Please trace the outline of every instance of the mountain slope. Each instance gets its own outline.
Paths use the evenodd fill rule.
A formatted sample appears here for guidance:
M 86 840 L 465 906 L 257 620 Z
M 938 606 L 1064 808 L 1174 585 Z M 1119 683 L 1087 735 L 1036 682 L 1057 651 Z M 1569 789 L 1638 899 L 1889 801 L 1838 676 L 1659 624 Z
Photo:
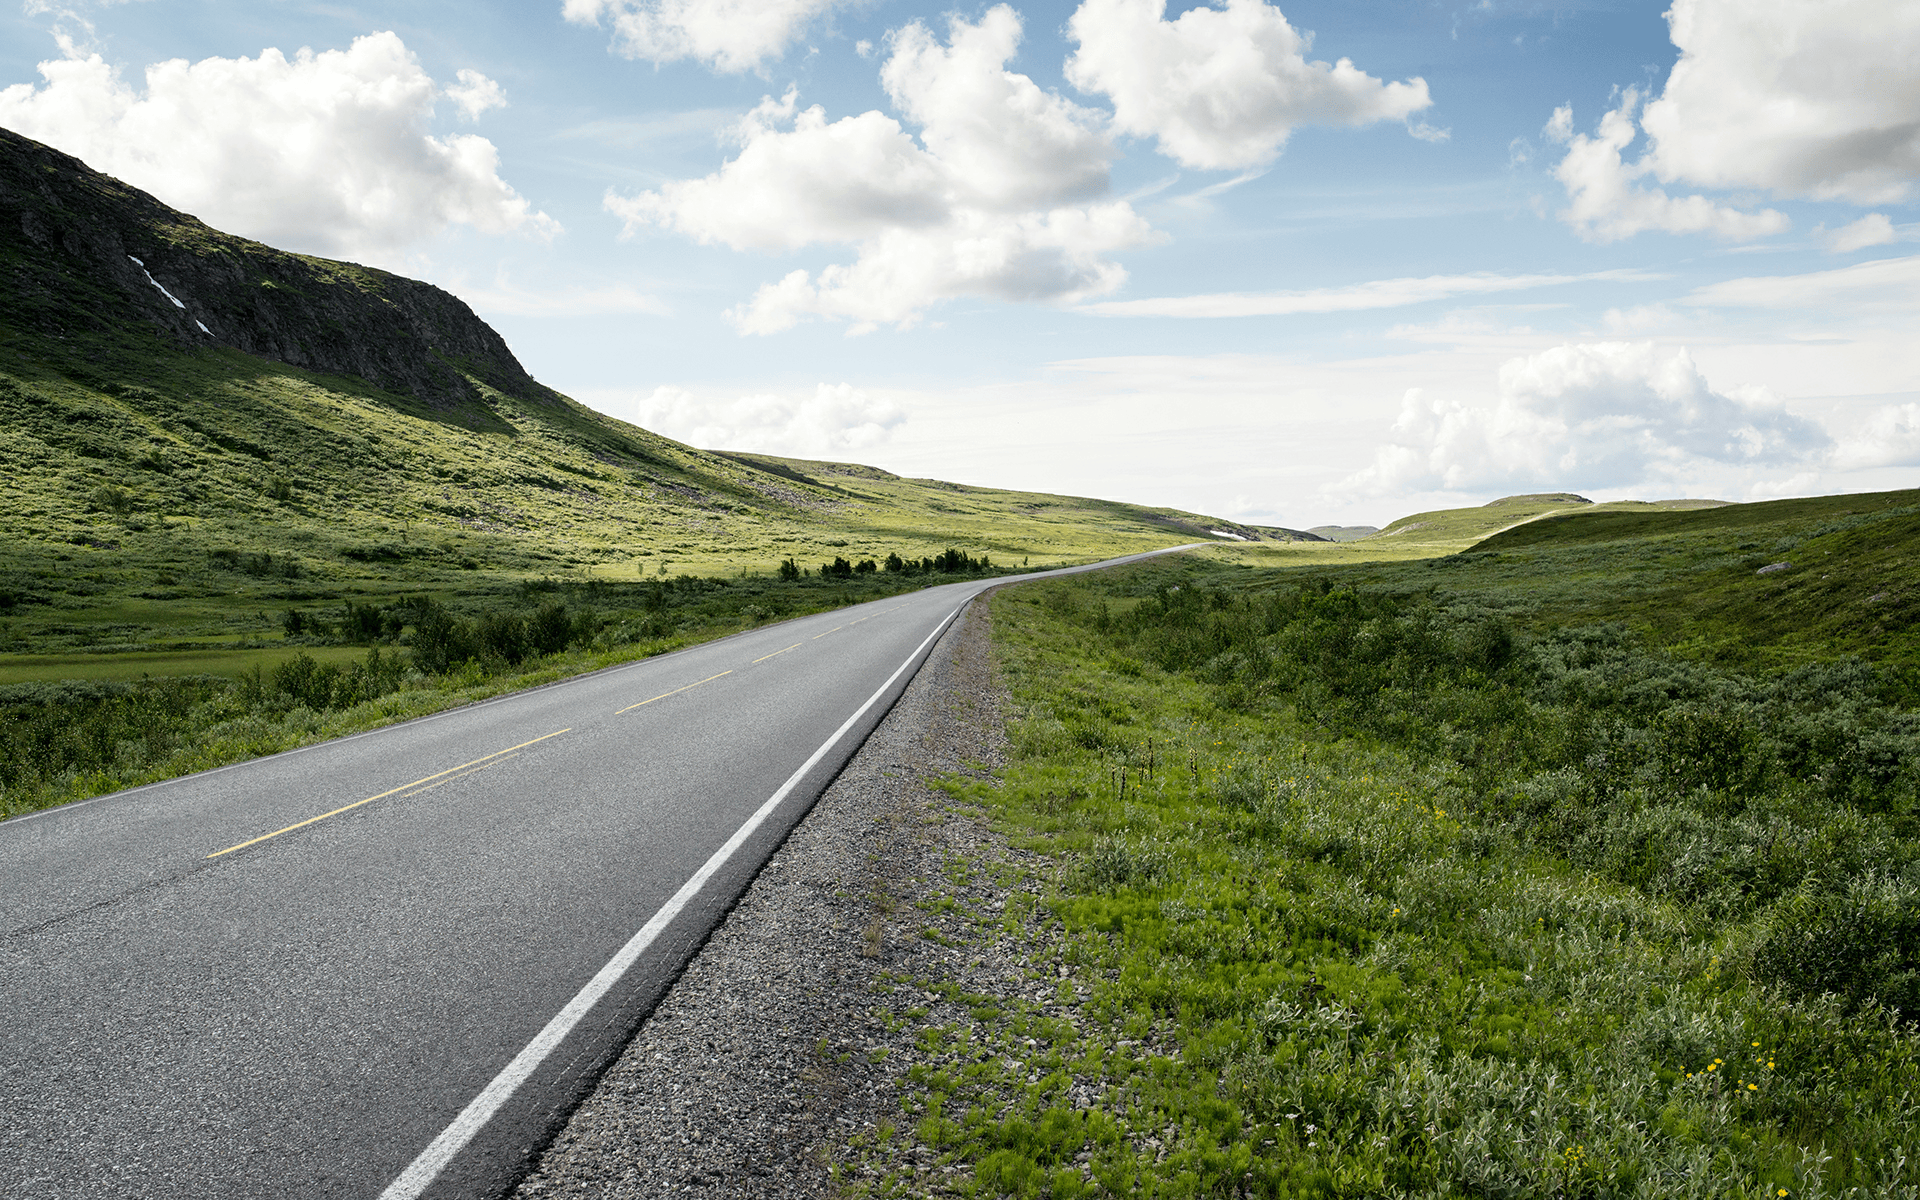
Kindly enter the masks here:
M 1211 517 L 1107 502 L 904 479 L 870 468 L 703 452 L 587 409 L 532 380 L 494 330 L 446 291 L 380 271 L 281 251 L 222 233 L 57 151 L 0 129 L 0 650 L 212 646 L 268 636 L 286 604 L 338 602 L 423 588 L 467 595 L 547 576 L 608 578 L 771 570 L 778 561 L 936 555 L 948 546 L 1038 566 L 1203 539 L 1215 528 L 1257 539 L 1255 531 Z
M 179 350 L 221 346 L 313 371 L 359 376 L 377 386 L 445 408 L 478 398 L 468 377 L 529 400 L 544 395 L 497 334 L 456 298 L 435 287 L 377 270 L 289 253 L 219 232 L 56 150 L 0 128 L 0 267 L 10 285 L 0 297 L 0 320 L 15 332 L 65 342 L 85 353 L 104 338 L 156 341 Z

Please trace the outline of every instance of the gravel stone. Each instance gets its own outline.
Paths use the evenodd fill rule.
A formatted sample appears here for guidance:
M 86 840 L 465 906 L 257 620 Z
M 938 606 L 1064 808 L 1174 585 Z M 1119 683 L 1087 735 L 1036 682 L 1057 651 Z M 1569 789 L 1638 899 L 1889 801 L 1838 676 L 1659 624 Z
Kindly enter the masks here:
M 945 1192 L 957 1169 L 905 1138 L 877 1151 L 871 1137 L 886 1122 L 911 1128 L 899 1101 L 906 1072 L 924 1057 L 915 1042 L 922 1021 L 967 1021 L 960 992 L 1022 1000 L 1036 987 L 1023 971 L 1033 949 L 991 935 L 1014 887 L 1038 893 L 1037 856 L 1010 847 L 970 809 L 928 784 L 942 776 L 988 774 L 1003 763 L 1005 702 L 992 663 L 988 611 L 984 595 L 950 628 L 893 710 L 767 864 L 516 1191 L 520 1198 L 702 1196 L 827 1197 L 885 1169 L 913 1195 Z

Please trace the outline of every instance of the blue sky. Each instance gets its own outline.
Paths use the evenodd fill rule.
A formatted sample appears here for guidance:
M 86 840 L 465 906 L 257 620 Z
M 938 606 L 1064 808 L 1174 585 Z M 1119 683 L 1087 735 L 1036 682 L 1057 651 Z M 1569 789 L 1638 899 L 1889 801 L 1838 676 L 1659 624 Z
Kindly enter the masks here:
M 1734 500 L 1913 485 L 1920 462 L 1920 224 L 1920 9 L 1890 0 L 1783 0 L 1757 13 L 1737 0 L 1533 5 L 1223 1 L 1209 10 L 1131 0 L 947 8 L 876 0 L 560 0 L 537 4 L 29 3 L 4 16 L 0 124 L 56 145 L 224 229 L 304 251 L 369 262 L 446 285 L 501 330 L 535 376 L 586 403 L 699 445 L 862 461 L 911 474 L 1165 504 L 1274 524 L 1381 523 L 1410 511 L 1548 489 L 1611 498 L 1711 495 Z

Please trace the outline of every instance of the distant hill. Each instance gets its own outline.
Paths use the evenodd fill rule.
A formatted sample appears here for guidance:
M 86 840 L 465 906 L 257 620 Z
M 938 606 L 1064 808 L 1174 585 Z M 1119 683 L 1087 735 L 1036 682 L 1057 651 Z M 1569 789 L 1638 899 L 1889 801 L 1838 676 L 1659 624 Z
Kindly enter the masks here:
M 1502 572 L 1535 572 L 1563 591 L 1553 611 L 1563 620 L 1627 621 L 1696 656 L 1784 665 L 1803 662 L 1813 651 L 1850 653 L 1920 671 L 1920 578 L 1913 566 L 1920 539 L 1920 489 L 1735 504 L 1689 501 L 1605 505 L 1538 518 L 1487 538 L 1454 560 L 1432 560 L 1438 565 L 1492 562 Z
M 1617 501 L 1598 504 L 1574 493 L 1527 494 L 1503 497 L 1479 506 L 1418 513 L 1398 519 L 1376 533 L 1368 535 L 1368 540 L 1393 538 L 1419 544 L 1446 545 L 1489 537 L 1510 528 L 1547 518 L 1574 513 L 1629 511 L 1639 512 L 1700 509 L 1723 506 L 1726 502 L 1711 500 Z
M 1368 526 L 1343 526 L 1325 525 L 1313 527 L 1306 532 L 1322 539 L 1335 542 L 1356 541 L 1378 532 L 1380 527 Z
M 1257 541 L 1259 531 L 1209 516 L 1112 502 L 904 479 L 873 468 L 701 451 L 586 408 L 532 379 L 496 332 L 447 291 L 374 269 L 291 253 L 222 233 L 49 147 L 0 129 L 0 464 L 0 650 L 220 645 L 275 629 L 278 610 L 423 589 L 460 593 L 554 576 L 583 579 L 770 571 L 778 561 L 934 555 L 949 547 L 1036 567 L 1212 538 L 1216 529 Z
M 1327 538 L 1317 531 L 1292 529 L 1284 527 L 1258 525 L 1245 527 L 1258 532 L 1264 540 L 1287 542 L 1309 542 L 1335 540 Z

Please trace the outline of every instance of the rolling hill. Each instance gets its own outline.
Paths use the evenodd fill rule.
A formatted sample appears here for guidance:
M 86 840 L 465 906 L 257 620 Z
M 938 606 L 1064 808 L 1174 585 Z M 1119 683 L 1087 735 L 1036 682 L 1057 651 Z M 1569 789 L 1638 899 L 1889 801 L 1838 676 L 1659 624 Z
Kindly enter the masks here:
M 222 233 L 56 150 L 0 129 L 0 481 L 0 652 L 217 648 L 271 634 L 283 606 L 365 601 L 416 589 L 469 594 L 545 578 L 580 580 L 770 572 L 778 562 L 936 555 L 950 546 L 1006 564 L 1048 565 L 1208 538 L 1215 529 L 1257 542 L 1261 532 L 1209 516 L 1102 501 L 902 478 L 874 468 L 698 450 L 588 409 L 532 379 L 496 332 L 442 289 L 370 268 L 294 254 Z

